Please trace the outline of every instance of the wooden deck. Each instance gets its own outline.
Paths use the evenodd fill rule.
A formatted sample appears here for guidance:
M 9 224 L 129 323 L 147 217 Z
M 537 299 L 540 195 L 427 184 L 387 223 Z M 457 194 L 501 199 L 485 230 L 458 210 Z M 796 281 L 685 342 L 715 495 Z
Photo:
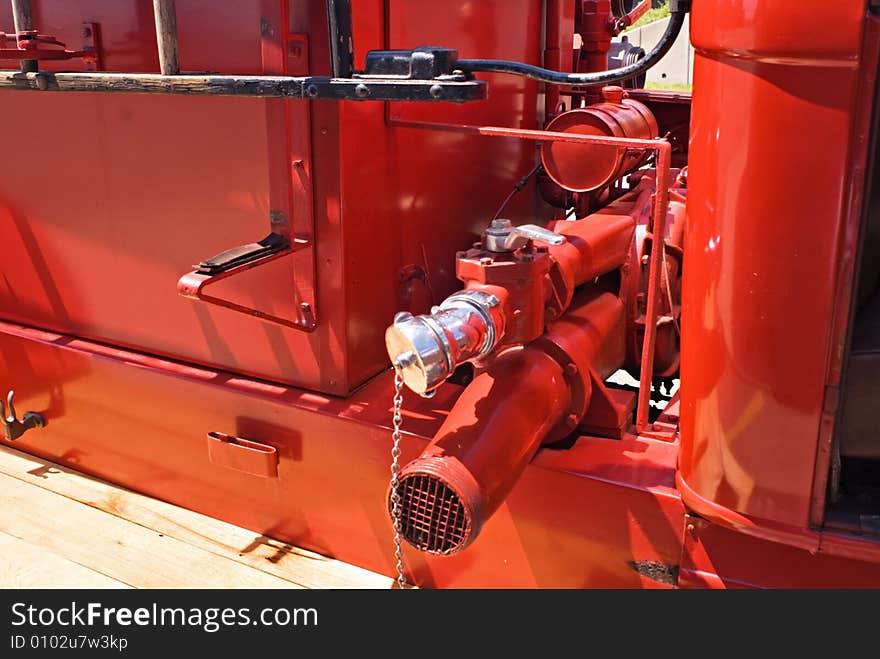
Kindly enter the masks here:
M 125 489 L 7 447 L 0 447 L 0 588 L 391 588 L 392 579 L 278 542 L 259 534 Z

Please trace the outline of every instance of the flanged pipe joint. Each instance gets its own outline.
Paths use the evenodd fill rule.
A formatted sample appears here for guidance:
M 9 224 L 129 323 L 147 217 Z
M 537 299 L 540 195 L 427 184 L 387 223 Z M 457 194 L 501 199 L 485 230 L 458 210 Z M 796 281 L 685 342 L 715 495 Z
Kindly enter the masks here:
M 428 314 L 415 316 L 399 312 L 385 334 L 386 346 L 391 362 L 407 386 L 416 393 L 427 397 L 451 375 L 459 365 L 487 357 L 503 343 L 525 343 L 538 337 L 543 331 L 545 290 L 543 279 L 551 265 L 547 251 L 535 252 L 532 243 L 538 242 L 557 247 L 566 243 L 566 237 L 535 225 L 514 226 L 507 219 L 495 219 L 487 230 L 481 247 L 458 254 L 457 274 L 465 283 L 465 289 L 450 296 Z

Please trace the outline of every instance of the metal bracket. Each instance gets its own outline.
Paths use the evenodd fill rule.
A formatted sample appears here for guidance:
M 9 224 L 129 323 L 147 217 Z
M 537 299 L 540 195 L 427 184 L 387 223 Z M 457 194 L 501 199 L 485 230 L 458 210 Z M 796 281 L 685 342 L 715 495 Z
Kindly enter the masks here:
M 462 79 L 421 80 L 409 79 L 365 78 L 337 79 L 320 76 L 295 77 L 279 76 L 195 75 L 163 75 L 159 74 L 82 72 L 66 73 L 0 71 L 0 89 L 25 91 L 67 92 L 145 93 L 253 97 L 280 97 L 289 99 L 351 101 L 399 101 L 422 102 L 443 101 L 460 103 L 485 99 L 487 95 L 486 82 Z
M 94 70 L 98 60 L 98 54 L 95 45 L 94 33 L 97 25 L 93 23 L 84 23 L 82 28 L 83 48 L 77 51 L 67 50 L 65 44 L 51 35 L 40 34 L 34 30 L 21 31 L 15 34 L 0 33 L 0 60 L 27 60 L 40 61 L 81 59 L 89 65 L 87 70 Z M 7 39 L 13 39 L 16 44 L 14 48 L 5 48 Z
M 21 60 L 21 71 L 0 71 L 0 88 L 25 91 L 148 93 L 171 94 L 275 97 L 306 100 L 401 101 L 421 102 L 442 101 L 462 103 L 487 98 L 486 84 L 457 69 L 458 54 L 455 50 L 427 46 L 408 51 L 373 51 L 367 55 L 365 72 L 355 72 L 350 0 L 326 0 L 331 54 L 331 76 L 239 75 L 180 75 L 177 60 L 177 36 L 174 0 L 153 0 L 161 73 L 97 73 L 100 65 L 97 24 L 84 23 L 81 31 L 84 41 L 82 51 L 67 51 L 63 43 L 34 31 L 30 0 L 12 0 L 20 10 L 16 15 L 16 48 L 4 49 L 6 35 L 0 33 L 0 58 Z M 83 58 L 88 71 L 72 73 L 37 72 L 37 64 L 40 59 Z M 284 3 L 264 1 L 263 10 L 276 15 L 274 27 L 264 18 L 260 25 L 264 42 L 288 29 L 276 18 Z
M 0 402 L 0 420 L 3 426 L 5 439 L 9 441 L 15 441 L 25 434 L 28 430 L 42 428 L 46 426 L 46 420 L 41 414 L 34 412 L 26 412 L 20 421 L 18 420 L 14 405 L 14 391 L 9 391 L 7 399 L 6 407 L 1 399 Z
M 291 240 L 280 234 L 273 232 L 260 241 L 233 248 L 203 261 L 192 271 L 181 277 L 177 284 L 178 293 L 184 297 L 212 304 L 266 321 L 302 331 L 311 332 L 316 328 L 316 321 L 311 306 L 307 303 L 300 303 L 300 317 L 294 320 L 277 316 L 221 298 L 204 294 L 204 289 L 212 284 L 302 250 L 310 245 L 309 240 L 298 238 Z
M 98 23 L 90 22 L 83 22 L 81 32 L 82 41 L 81 52 L 91 53 L 89 57 L 84 57 L 85 71 L 96 71 L 101 70 L 103 66 L 99 41 L 100 36 Z

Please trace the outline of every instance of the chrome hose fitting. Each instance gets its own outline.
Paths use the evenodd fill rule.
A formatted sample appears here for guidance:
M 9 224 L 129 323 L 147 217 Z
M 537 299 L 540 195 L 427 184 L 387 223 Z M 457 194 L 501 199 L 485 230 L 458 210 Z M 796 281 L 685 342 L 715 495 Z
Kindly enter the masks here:
M 468 361 L 482 357 L 492 352 L 503 336 L 504 322 L 498 297 L 482 291 L 466 290 L 453 294 L 432 310 L 430 314 L 414 316 L 405 312 L 398 313 L 385 335 L 386 346 L 391 362 L 409 389 L 423 396 L 428 396 L 453 373 L 456 367 Z

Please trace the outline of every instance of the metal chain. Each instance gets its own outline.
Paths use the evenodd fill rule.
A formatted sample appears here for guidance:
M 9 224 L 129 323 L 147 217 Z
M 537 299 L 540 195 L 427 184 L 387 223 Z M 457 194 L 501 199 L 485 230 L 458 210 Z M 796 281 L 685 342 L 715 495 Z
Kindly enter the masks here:
M 392 460 L 391 465 L 391 476 L 390 485 L 391 515 L 393 523 L 396 566 L 397 572 L 397 582 L 400 589 L 406 589 L 407 585 L 402 547 L 402 522 L 401 497 L 399 493 L 399 481 L 400 468 L 399 459 L 401 455 L 400 443 L 401 439 L 403 393 L 403 381 L 398 371 L 395 369 L 394 383 L 395 389 L 393 400 L 393 428 L 392 435 L 393 443 L 391 451 Z

